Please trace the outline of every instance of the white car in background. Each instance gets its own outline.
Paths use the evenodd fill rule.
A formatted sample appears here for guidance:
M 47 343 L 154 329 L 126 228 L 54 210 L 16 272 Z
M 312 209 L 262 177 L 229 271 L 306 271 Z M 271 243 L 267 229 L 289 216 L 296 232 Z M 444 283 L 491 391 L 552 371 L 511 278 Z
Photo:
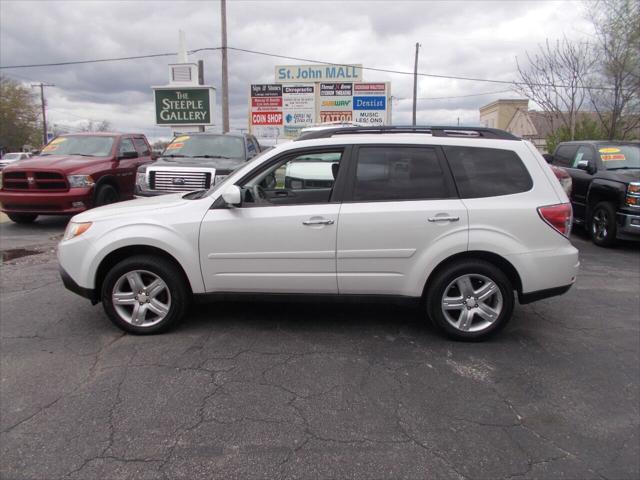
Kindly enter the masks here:
M 32 154 L 28 152 L 11 152 L 3 155 L 0 161 L 0 170 L 12 163 L 24 159 L 32 158 Z

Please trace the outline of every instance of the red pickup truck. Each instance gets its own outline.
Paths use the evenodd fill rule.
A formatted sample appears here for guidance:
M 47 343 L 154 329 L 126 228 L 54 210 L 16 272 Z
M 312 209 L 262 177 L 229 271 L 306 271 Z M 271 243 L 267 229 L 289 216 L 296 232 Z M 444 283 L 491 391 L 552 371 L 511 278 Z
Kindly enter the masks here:
M 0 209 L 16 223 L 31 223 L 40 215 L 72 215 L 93 207 L 133 198 L 137 170 L 139 166 L 152 162 L 151 149 L 147 140 L 143 134 L 101 133 L 92 132 L 58 136 L 46 145 L 38 156 L 12 163 L 0 172 Z

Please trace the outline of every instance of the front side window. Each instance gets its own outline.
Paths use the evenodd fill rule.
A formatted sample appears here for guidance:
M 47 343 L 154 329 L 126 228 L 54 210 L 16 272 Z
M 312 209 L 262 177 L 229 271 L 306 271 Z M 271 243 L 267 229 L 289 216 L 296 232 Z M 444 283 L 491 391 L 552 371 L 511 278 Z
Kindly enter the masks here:
M 290 154 L 268 167 L 246 183 L 243 187 L 243 206 L 287 205 L 300 204 L 329 203 L 342 158 L 342 150 L 338 151 L 308 152 L 301 154 Z
M 384 147 L 363 147 L 358 150 L 356 174 L 353 197 L 353 201 L 390 201 L 440 199 L 449 197 L 447 183 L 435 149 L 424 147 L 406 147 L 386 146 Z
M 134 145 L 131 139 L 129 138 L 123 138 L 121 141 L 119 151 L 119 155 L 122 156 L 126 154 L 132 154 L 132 153 L 137 155 Z
M 111 155 L 111 153 L 115 137 L 107 136 L 77 135 L 79 136 L 69 136 L 57 137 L 47 144 L 42 150 L 40 156 L 57 155 L 73 155 L 103 157 Z
M 595 160 L 594 157 L 593 148 L 589 146 L 581 146 L 578 150 L 574 159 L 572 163 L 572 168 L 577 168 L 580 161 L 585 161 L 592 162 Z
M 142 138 L 134 138 L 134 143 L 136 148 L 138 152 L 141 156 L 149 156 L 151 153 L 147 144 Z
M 522 161 L 516 153 L 509 150 L 469 147 L 445 146 L 443 149 L 449 163 L 461 198 L 480 198 L 507 195 L 529 191 L 533 185 L 532 180 Z

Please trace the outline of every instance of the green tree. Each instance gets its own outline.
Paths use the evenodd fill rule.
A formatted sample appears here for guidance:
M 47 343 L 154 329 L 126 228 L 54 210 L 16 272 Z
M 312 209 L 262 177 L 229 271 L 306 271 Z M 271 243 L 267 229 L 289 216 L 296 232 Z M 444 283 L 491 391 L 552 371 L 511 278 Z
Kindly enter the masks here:
M 0 147 L 6 151 L 20 151 L 24 145 L 40 146 L 42 142 L 42 131 L 39 106 L 29 88 L 13 80 L 0 76 Z
M 552 153 L 560 142 L 574 140 L 598 140 L 607 139 L 607 134 L 600 124 L 587 116 L 582 116 L 576 124 L 575 127 L 575 132 L 572 138 L 570 130 L 567 126 L 563 125 L 552 133 L 547 136 L 547 151 Z

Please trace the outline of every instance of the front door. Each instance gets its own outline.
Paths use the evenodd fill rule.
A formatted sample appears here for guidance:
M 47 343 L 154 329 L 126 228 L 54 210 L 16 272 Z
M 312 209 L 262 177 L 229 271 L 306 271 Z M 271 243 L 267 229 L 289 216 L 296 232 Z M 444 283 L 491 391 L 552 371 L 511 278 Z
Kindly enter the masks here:
M 200 256 L 205 286 L 208 292 L 336 293 L 337 292 L 335 249 L 340 207 L 333 192 L 334 178 L 343 157 L 343 149 L 290 152 L 270 161 L 237 184 L 242 188 L 243 200 L 240 207 L 228 208 L 220 204 L 208 211 L 202 223 L 200 235 Z M 290 173 L 295 173 L 295 180 L 290 178 Z

